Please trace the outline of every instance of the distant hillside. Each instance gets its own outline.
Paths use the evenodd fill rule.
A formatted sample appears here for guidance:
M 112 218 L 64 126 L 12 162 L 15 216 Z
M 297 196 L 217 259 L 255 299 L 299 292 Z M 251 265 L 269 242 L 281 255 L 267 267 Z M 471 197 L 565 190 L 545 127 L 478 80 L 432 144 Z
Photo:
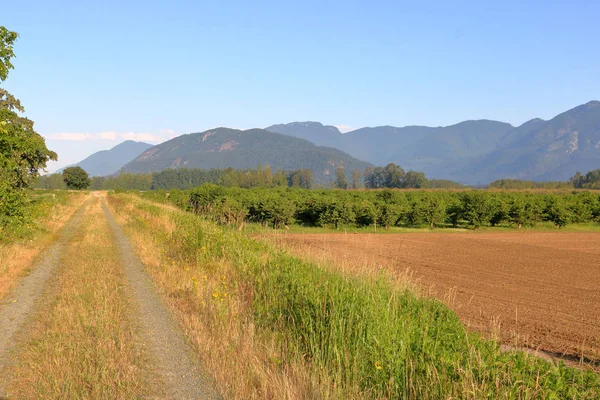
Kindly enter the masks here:
M 306 168 L 313 170 L 315 184 L 332 183 L 335 179 L 335 172 L 338 167 L 343 166 L 349 175 L 355 168 L 362 171 L 370 164 L 354 158 L 343 152 L 333 148 L 317 146 L 309 141 L 260 129 L 253 129 L 245 131 L 225 128 L 217 128 L 206 132 L 189 134 L 177 137 L 147 150 L 122 168 L 123 172 L 143 173 L 163 170 L 169 168 L 197 168 L 208 169 L 212 168 L 223 169 L 230 167 L 237 169 L 255 168 L 259 165 L 270 165 L 272 169 L 293 170 Z
M 362 128 L 342 135 L 335 127 L 328 127 L 315 122 L 295 123 L 271 126 L 267 129 L 313 141 L 315 144 L 322 145 L 326 143 L 330 146 L 338 148 L 356 157 L 378 165 L 384 165 L 390 162 L 397 163 L 407 169 L 423 171 L 431 177 L 441 166 L 444 170 L 446 162 L 482 155 L 496 149 L 499 142 L 514 128 L 510 124 L 494 121 L 481 120 L 477 121 L 467 121 L 447 127 L 410 126 L 404 127 L 383 126 Z
M 600 101 L 593 101 L 563 113 L 548 121 L 537 120 L 534 125 L 517 140 L 512 143 L 489 154 L 485 157 L 454 173 L 458 175 L 469 176 L 474 180 L 481 181 L 488 181 L 503 178 L 540 180 L 549 181 L 566 181 L 578 171 L 585 172 L 600 167 Z
M 320 146 L 327 146 L 342 149 L 341 142 L 342 138 L 342 134 L 337 127 L 324 125 L 318 122 L 293 122 L 295 123 L 273 125 L 265 129 L 268 131 L 288 135 L 304 139 Z
M 326 143 L 346 152 L 352 156 L 381 166 L 393 162 L 405 168 L 425 172 L 428 178 L 449 179 L 468 184 L 485 184 L 497 179 L 510 178 L 537 180 L 566 180 L 578 171 L 586 172 L 600 167 L 600 102 L 593 101 L 559 115 L 550 121 L 533 119 L 517 127 L 501 122 L 489 120 L 466 121 L 447 127 L 410 126 L 404 127 L 383 126 L 363 128 L 343 134 L 333 127 L 314 122 L 299 122 L 271 126 L 266 129 L 307 139 L 319 145 Z
M 99 151 L 93 154 L 76 164 L 69 166 L 79 166 L 85 170 L 91 176 L 107 176 L 118 172 L 123 166 L 146 150 L 153 146 L 147 143 L 131 141 L 126 141 L 108 150 Z M 57 171 L 61 172 L 64 168 Z

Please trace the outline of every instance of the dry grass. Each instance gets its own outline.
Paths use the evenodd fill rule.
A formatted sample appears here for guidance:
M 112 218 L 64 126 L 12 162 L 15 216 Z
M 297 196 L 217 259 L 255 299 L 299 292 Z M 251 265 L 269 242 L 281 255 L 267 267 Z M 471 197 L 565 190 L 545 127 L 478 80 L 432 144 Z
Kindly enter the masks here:
M 136 252 L 146 265 L 164 299 L 178 319 L 226 398 L 290 398 L 551 398 L 597 398 L 600 382 L 595 374 L 566 368 L 562 365 L 546 363 L 536 357 L 518 352 L 502 352 L 496 343 L 467 332 L 454 313 L 439 302 L 389 284 L 385 274 L 375 279 L 368 269 L 371 259 L 355 269 L 347 259 L 339 266 L 323 260 L 320 266 L 304 262 L 274 248 L 248 239 L 233 231 L 220 228 L 191 214 L 157 206 L 149 201 L 131 196 L 109 196 L 110 205 L 132 240 Z M 452 302 L 453 293 L 448 293 L 447 302 Z
M 102 398 L 111 399 L 138 398 L 149 392 L 151 375 L 145 367 L 148 363 L 141 351 L 141 345 L 138 341 L 129 303 L 124 287 L 126 282 L 122 272 L 117 249 L 101 209 L 99 201 L 96 197 L 86 211 L 82 226 L 64 253 L 54 301 L 46 305 L 18 359 L 13 374 L 13 387 L 11 391 L 18 398 L 70 399 L 81 398 L 98 399 Z
M 50 205 L 45 204 L 41 206 L 50 208 L 41 212 L 42 216 L 37 222 L 40 228 L 33 236 L 26 239 L 8 243 L 0 243 L 0 283 L 0 300 L 3 298 L 14 288 L 20 277 L 26 275 L 29 268 L 34 264 L 41 252 L 51 244 L 56 239 L 61 228 L 70 218 L 87 197 L 87 195 L 80 193 L 71 193 L 66 203 L 58 203 Z
M 153 278 L 164 300 L 182 326 L 188 338 L 203 361 L 204 366 L 213 376 L 220 392 L 227 398 L 238 399 L 294 399 L 361 398 L 358 389 L 348 388 L 335 388 L 326 374 L 315 373 L 302 362 L 290 362 L 281 352 L 275 333 L 271 334 L 260 333 L 252 323 L 251 297 L 253 290 L 238 284 L 238 277 L 227 261 L 207 260 L 201 270 L 193 263 L 180 259 L 176 253 L 169 251 L 169 245 L 152 237 L 151 232 L 162 232 L 168 237 L 175 228 L 172 215 L 184 213 L 171 207 L 161 207 L 164 213 L 156 215 L 139 209 L 133 206 L 142 200 L 130 196 L 129 201 L 120 203 L 117 208 L 112 200 L 108 202 L 119 223 L 123 225 L 138 255 Z M 144 221 L 144 224 L 126 223 L 136 221 Z

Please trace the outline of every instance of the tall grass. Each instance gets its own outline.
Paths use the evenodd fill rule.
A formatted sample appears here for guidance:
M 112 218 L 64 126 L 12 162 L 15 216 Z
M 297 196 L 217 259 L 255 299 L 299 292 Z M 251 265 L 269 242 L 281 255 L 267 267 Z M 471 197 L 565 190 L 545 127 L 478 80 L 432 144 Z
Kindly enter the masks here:
M 133 311 L 128 303 L 126 284 L 114 239 L 101 209 L 97 197 L 86 211 L 81 227 L 67 246 L 61 260 L 61 269 L 56 286 L 56 298 L 42 305 L 42 311 L 35 321 L 31 334 L 11 371 L 13 377 L 11 391 L 15 398 L 24 399 L 130 399 L 149 395 L 154 377 L 147 367 L 148 363 L 133 322 Z
M 521 352 L 503 352 L 497 343 L 465 330 L 456 315 L 439 301 L 421 296 L 406 288 L 400 289 L 385 275 L 374 278 L 352 276 L 319 267 L 234 231 L 221 228 L 194 215 L 174 210 L 132 197 L 110 197 L 113 208 L 119 211 L 130 232 L 141 232 L 163 247 L 161 258 L 155 265 L 167 292 L 180 298 L 180 314 L 191 316 L 205 315 L 207 321 L 221 321 L 222 326 L 230 326 L 236 320 L 237 331 L 219 330 L 222 340 L 241 331 L 256 332 L 251 343 L 244 342 L 255 349 L 268 348 L 273 373 L 283 374 L 300 366 L 308 371 L 306 375 L 320 380 L 317 385 L 323 397 L 345 397 L 349 393 L 366 398 L 597 398 L 600 394 L 600 378 L 597 374 L 569 368 L 559 363 L 551 363 Z M 224 374 L 220 382 L 226 387 L 228 379 L 234 379 L 237 374 Z M 228 392 L 241 399 L 242 388 Z M 253 364 L 249 361 L 236 366 L 242 370 Z M 247 385 L 261 385 L 257 381 L 248 380 Z M 190 279 L 176 279 L 176 274 Z
M 60 229 L 82 203 L 85 195 L 81 193 L 75 193 L 63 191 L 35 191 L 27 205 L 27 213 L 30 217 L 29 222 L 23 225 L 13 225 L 8 229 L 0 232 L 0 301 L 15 286 L 18 281 L 34 263 L 41 252 L 55 240 Z

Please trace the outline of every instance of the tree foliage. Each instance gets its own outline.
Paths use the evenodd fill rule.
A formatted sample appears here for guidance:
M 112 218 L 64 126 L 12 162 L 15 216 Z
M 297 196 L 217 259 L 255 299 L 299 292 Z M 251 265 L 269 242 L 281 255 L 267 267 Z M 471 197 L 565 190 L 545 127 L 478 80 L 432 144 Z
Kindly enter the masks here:
M 305 226 L 325 226 L 338 229 L 344 226 L 369 227 L 428 227 L 432 229 L 451 226 L 475 229 L 482 227 L 496 225 L 516 227 L 532 226 L 541 222 L 549 222 L 559 227 L 572 223 L 600 222 L 600 194 L 596 192 L 550 192 L 542 193 L 520 192 L 504 192 L 484 190 L 450 191 L 413 190 L 407 191 L 388 189 L 366 191 L 362 190 L 309 190 L 287 187 L 246 189 L 208 184 L 189 191 L 174 190 L 170 192 L 160 190 L 144 192 L 143 196 L 154 200 L 165 201 L 196 212 L 223 224 L 240 223 L 239 218 L 243 215 L 246 220 L 281 227 L 295 222 Z
M 347 189 L 349 185 L 347 179 L 345 172 L 343 167 L 338 167 L 336 170 L 336 176 L 335 187 L 339 188 L 340 189 Z
M 363 175 L 366 188 L 374 189 L 383 188 L 396 188 L 400 189 L 415 188 L 427 188 L 431 185 L 438 188 L 462 187 L 463 186 L 455 182 L 444 180 L 436 180 L 432 183 L 426 178 L 424 173 L 411 170 L 407 172 L 401 167 L 393 163 L 390 163 L 384 167 L 366 168 Z
M 26 198 L 25 189 L 30 188 L 39 175 L 39 170 L 45 168 L 48 161 L 57 159 L 56 153 L 48 150 L 42 136 L 35 132 L 33 121 L 20 115 L 25 111 L 19 100 L 4 89 L 0 87 L 0 228 L 12 221 L 23 219 L 23 205 Z M 0 26 L 0 83 L 8 77 L 9 70 L 14 69 L 10 59 L 14 56 L 13 46 L 18 36 L 4 27 Z
M 68 189 L 81 190 L 86 189 L 90 186 L 91 182 L 90 178 L 85 170 L 78 166 L 69 167 L 64 170 L 62 174 L 64 181 Z
M 571 178 L 571 182 L 575 188 L 596 189 L 600 189 L 600 169 L 596 169 L 591 171 L 590 171 L 583 175 L 579 172 L 578 172 Z

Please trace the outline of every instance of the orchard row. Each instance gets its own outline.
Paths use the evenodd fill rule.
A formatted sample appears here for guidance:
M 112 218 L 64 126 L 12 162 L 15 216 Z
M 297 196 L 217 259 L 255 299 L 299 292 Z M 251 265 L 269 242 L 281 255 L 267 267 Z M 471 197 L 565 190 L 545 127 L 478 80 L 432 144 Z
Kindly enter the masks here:
M 307 226 L 317 226 L 338 228 L 342 226 L 382 226 L 388 228 L 393 226 L 414 227 L 427 226 L 432 227 L 468 227 L 477 228 L 486 226 L 510 225 L 518 228 L 548 221 L 559 227 L 574 223 L 600 222 L 600 196 L 598 192 L 586 191 L 546 193 L 507 192 L 482 190 L 450 191 L 354 190 L 310 190 L 283 188 L 256 188 L 252 189 L 230 188 L 207 184 L 191 190 L 156 191 L 144 192 L 142 196 L 158 201 L 167 202 L 196 213 L 205 215 L 222 224 L 240 224 L 244 222 L 256 222 L 270 225 L 277 228 L 295 223 Z

